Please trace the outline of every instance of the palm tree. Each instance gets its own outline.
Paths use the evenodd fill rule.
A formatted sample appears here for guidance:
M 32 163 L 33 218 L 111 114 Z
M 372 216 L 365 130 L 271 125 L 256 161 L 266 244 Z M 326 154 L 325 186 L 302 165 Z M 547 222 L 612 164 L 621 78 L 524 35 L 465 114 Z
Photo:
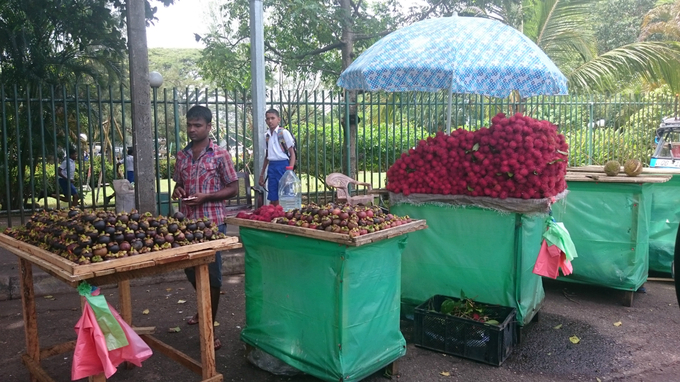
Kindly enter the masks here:
M 665 82 L 674 90 L 680 88 L 680 45 L 675 41 L 637 41 L 611 50 L 600 55 L 596 53 L 596 42 L 590 24 L 592 8 L 595 2 L 591 0 L 544 0 L 535 2 L 527 2 L 531 6 L 531 12 L 524 10 L 524 19 L 523 32 L 535 41 L 558 66 L 569 80 L 569 89 L 573 92 L 595 92 L 616 93 L 633 82 L 643 81 L 647 84 Z

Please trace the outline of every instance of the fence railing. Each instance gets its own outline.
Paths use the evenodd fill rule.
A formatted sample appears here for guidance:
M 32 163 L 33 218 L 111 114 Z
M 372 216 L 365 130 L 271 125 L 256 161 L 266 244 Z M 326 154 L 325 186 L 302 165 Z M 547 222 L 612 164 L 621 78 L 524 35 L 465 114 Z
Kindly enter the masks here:
M 82 206 L 113 208 L 111 183 L 127 170 L 121 161 L 132 142 L 131 106 L 128 92 L 125 88 L 13 86 L 0 88 L 0 148 L 4 154 L 0 159 L 0 223 L 13 216 L 22 222 L 37 208 L 65 208 L 69 203 L 57 197 L 60 193 L 55 170 L 65 158 L 69 146 L 78 150 L 76 177 Z M 298 171 L 302 180 L 306 201 L 325 202 L 333 194 L 325 185 L 325 176 L 333 172 L 347 172 L 348 158 L 356 157 L 356 162 L 348 164 L 357 171 L 356 177 L 379 188 L 386 185 L 385 172 L 400 154 L 415 145 L 417 141 L 445 128 L 448 111 L 447 93 L 365 93 L 357 95 L 356 153 L 350 156 L 346 118 L 349 98 L 341 91 L 272 91 L 267 94 L 267 106 L 280 110 L 283 124 L 295 135 L 298 146 Z M 674 112 L 675 99 L 670 95 L 647 94 L 624 96 L 549 96 L 518 100 L 496 99 L 473 95 L 454 95 L 451 111 L 452 128 L 476 129 L 487 126 L 494 114 L 519 112 L 555 123 L 570 145 L 569 166 L 603 164 L 606 160 L 637 158 L 647 164 L 654 148 L 654 134 L 662 118 Z M 154 89 L 152 103 L 153 127 L 155 140 L 157 201 L 160 212 L 169 211 L 175 151 L 187 144 L 184 113 L 194 104 L 207 105 L 213 112 L 212 138 L 231 153 L 237 171 L 259 174 L 260 169 L 253 169 L 253 136 L 254 132 L 252 126 L 252 104 L 248 93 L 223 90 L 195 89 Z

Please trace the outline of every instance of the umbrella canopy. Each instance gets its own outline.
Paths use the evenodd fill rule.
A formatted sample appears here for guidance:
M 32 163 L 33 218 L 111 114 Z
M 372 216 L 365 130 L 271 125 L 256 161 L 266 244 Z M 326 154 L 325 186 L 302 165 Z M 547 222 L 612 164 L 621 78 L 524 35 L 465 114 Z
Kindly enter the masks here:
M 540 48 L 519 31 L 498 21 L 483 18 L 454 16 L 421 21 L 393 32 L 381 39 L 364 52 L 341 74 L 337 84 L 345 89 L 373 91 L 382 90 L 391 92 L 448 90 L 452 93 L 478 94 L 503 98 L 508 96 L 512 90 L 517 90 L 523 98 L 536 95 L 567 95 L 566 78 Z

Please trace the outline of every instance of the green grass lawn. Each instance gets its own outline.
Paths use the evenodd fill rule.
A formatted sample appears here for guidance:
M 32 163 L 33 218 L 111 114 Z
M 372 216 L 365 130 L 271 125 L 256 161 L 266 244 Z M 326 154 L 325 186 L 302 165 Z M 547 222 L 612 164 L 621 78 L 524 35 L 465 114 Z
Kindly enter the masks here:
M 104 186 L 99 189 L 95 188 L 84 193 L 83 201 L 85 208 L 89 208 L 94 205 L 102 207 L 105 201 L 105 196 L 113 195 L 114 191 L 112 186 Z M 301 174 L 301 184 L 303 194 L 308 192 L 312 193 L 329 191 L 320 180 L 313 176 L 306 174 Z M 379 188 L 384 187 L 385 181 L 386 173 L 370 172 L 358 172 L 357 180 L 371 183 L 373 188 Z M 174 181 L 166 179 L 161 179 L 159 193 L 168 193 L 172 191 L 174 187 Z M 58 204 L 56 199 L 52 197 L 47 197 L 47 207 L 52 208 L 57 208 Z M 251 188 L 257 185 L 253 176 L 251 174 L 250 181 Z M 62 200 L 59 207 L 65 208 L 68 204 Z M 45 203 L 43 199 L 39 202 L 40 207 L 45 207 Z M 109 207 L 115 207 L 115 200 L 111 200 Z M 239 194 L 244 195 L 243 188 Z

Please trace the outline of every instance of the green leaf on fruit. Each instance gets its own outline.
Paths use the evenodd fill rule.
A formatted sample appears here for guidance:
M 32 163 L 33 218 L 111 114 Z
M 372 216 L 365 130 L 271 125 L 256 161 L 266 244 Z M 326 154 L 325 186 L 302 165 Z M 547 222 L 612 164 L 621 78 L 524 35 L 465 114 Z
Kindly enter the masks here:
M 478 151 L 479 147 L 480 147 L 479 143 L 475 143 L 472 149 L 472 151 Z
M 564 155 L 568 155 L 568 153 L 560 150 L 557 150 L 557 153 Z
M 471 192 L 474 192 L 474 188 L 470 187 L 472 186 L 467 186 L 467 190 Z
M 514 175 L 513 173 L 509 172 L 507 173 L 508 177 L 512 178 Z
M 491 319 L 485 322 L 486 324 L 495 325 L 499 325 L 499 322 L 497 320 Z

